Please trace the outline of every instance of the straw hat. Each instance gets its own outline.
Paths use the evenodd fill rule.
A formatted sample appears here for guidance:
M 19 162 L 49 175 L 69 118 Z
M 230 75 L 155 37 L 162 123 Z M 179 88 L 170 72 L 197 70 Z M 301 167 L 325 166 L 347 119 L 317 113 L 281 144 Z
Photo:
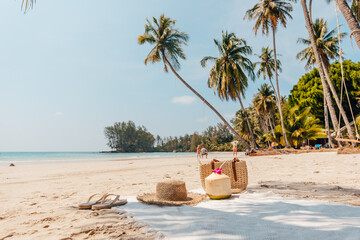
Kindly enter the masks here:
M 193 205 L 198 203 L 202 201 L 206 198 L 206 195 L 195 193 L 187 192 L 185 182 L 181 181 L 173 181 L 169 180 L 171 181 L 159 182 L 156 187 L 156 193 L 147 193 L 137 196 L 137 200 L 147 204 L 153 204 L 163 206 L 172 206 L 189 205 Z

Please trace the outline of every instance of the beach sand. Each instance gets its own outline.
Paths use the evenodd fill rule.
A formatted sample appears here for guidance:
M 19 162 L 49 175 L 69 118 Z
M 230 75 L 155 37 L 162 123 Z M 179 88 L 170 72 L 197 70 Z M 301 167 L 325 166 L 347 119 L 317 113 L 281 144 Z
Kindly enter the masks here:
M 78 204 L 86 201 L 89 196 L 95 193 L 115 193 L 124 196 L 134 196 L 141 193 L 154 191 L 157 182 L 170 179 L 182 180 L 186 182 L 187 190 L 201 189 L 198 164 L 195 156 L 167 158 L 64 164 L 0 167 L 0 240 L 23 239 L 153 239 L 155 234 L 144 234 L 139 226 L 124 213 L 112 210 L 91 211 L 77 209 Z M 240 154 L 239 158 L 247 161 L 249 180 L 247 192 L 262 192 L 271 191 L 283 196 L 301 198 L 310 198 L 356 206 L 360 206 L 360 155 L 339 155 L 335 152 L 315 152 L 313 153 L 250 157 Z M 208 159 L 228 160 L 232 158 L 232 153 L 210 153 Z

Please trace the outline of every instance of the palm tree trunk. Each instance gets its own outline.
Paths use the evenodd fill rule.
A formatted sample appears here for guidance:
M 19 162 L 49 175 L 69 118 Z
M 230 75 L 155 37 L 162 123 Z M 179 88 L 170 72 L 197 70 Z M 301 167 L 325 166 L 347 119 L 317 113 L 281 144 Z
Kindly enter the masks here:
M 329 125 L 328 112 L 328 108 L 327 103 L 325 97 L 324 98 L 324 111 L 325 127 L 327 132 L 328 138 L 328 143 L 331 148 L 334 148 L 334 143 L 332 141 Z
M 174 69 L 171 64 L 163 54 L 163 56 L 165 61 L 168 65 L 172 71 L 181 82 L 187 87 L 198 97 L 212 110 L 214 111 L 214 112 L 223 122 L 230 130 L 244 147 L 247 151 L 251 150 L 251 149 L 248 143 L 237 133 L 215 108 L 208 102 L 197 92 L 184 80 L 180 77 L 180 76 Z
M 356 19 L 346 1 L 347 0 L 335 0 L 335 1 L 338 6 L 348 25 L 351 31 L 350 38 L 353 34 L 356 43 L 359 49 L 360 49 L 360 28 L 359 23 Z
M 281 102 L 281 97 L 279 87 L 278 77 L 277 66 L 277 60 L 276 47 L 275 32 L 274 25 L 272 30 L 273 34 L 273 42 L 274 52 L 275 70 L 275 75 L 278 98 L 278 102 L 277 100 L 281 123 L 283 135 L 285 143 L 285 147 L 288 148 L 290 148 L 286 134 L 286 131 L 283 118 Z
M 310 38 L 315 57 L 319 69 L 319 73 L 321 74 L 322 70 L 325 75 L 326 80 L 328 85 L 329 85 L 331 92 L 335 100 L 341 114 L 344 120 L 349 136 L 349 137 L 353 139 L 354 137 L 350 124 L 344 110 L 338 97 L 335 89 L 330 79 L 328 72 L 325 67 L 323 63 L 317 48 L 316 41 L 313 30 L 312 24 L 310 19 L 309 16 L 306 4 L 306 0 L 301 0 L 301 2 L 304 14 L 306 25 Z M 328 103 L 330 103 L 329 100 Z
M 253 145 L 255 149 L 259 149 L 258 143 L 257 145 L 251 126 L 247 115 L 247 114 L 243 105 L 240 97 L 238 95 L 237 97 L 238 99 L 242 110 L 244 113 L 245 120 L 246 120 L 249 131 Z
M 268 116 L 267 116 L 270 127 L 271 130 L 274 137 L 275 137 L 275 134 L 274 129 L 272 125 L 272 123 L 270 119 L 270 114 L 269 112 Z
M 326 82 L 325 75 L 323 69 L 319 69 L 320 78 L 322 83 L 323 90 L 323 94 L 324 98 L 326 101 L 330 115 L 330 118 L 332 122 L 335 132 L 338 132 L 338 121 L 336 113 L 332 100 L 331 95 L 329 90 L 328 85 Z
M 348 134 L 350 139 L 354 139 L 354 135 L 349 121 L 340 101 L 335 89 L 334 85 L 332 83 L 327 70 L 325 68 L 324 64 L 320 58 L 320 62 L 323 67 L 326 79 L 331 91 L 337 105 L 341 115 L 344 121 Z
M 309 16 L 312 22 L 312 0 L 309 0 Z

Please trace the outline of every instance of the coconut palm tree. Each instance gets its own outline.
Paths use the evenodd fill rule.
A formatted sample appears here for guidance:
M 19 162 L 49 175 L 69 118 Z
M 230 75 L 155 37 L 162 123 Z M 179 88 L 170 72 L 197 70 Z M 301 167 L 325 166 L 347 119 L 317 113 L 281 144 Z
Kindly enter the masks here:
M 254 28 L 255 34 L 256 34 L 260 27 L 264 35 L 268 35 L 271 29 L 273 38 L 274 61 L 275 65 L 275 76 L 276 84 L 277 92 L 276 90 L 278 107 L 280 114 L 280 118 L 284 136 L 285 146 L 289 147 L 285 131 L 284 121 L 280 101 L 280 92 L 278 79 L 277 66 L 276 41 L 275 34 L 277 29 L 279 25 L 286 27 L 287 22 L 287 18 L 293 19 L 289 12 L 293 11 L 292 6 L 289 2 L 282 0 L 260 0 L 260 3 L 255 4 L 253 8 L 248 10 L 245 15 L 249 20 L 255 20 L 255 24 Z
M 315 140 L 317 135 L 318 136 L 324 135 L 324 133 L 319 125 L 319 119 L 317 119 L 312 115 L 310 113 L 311 108 L 308 107 L 299 112 L 299 108 L 300 107 L 296 106 L 288 110 L 285 123 L 287 128 L 287 132 L 291 144 L 296 147 L 299 147 L 304 140 Z
M 319 19 L 316 19 L 313 24 L 313 28 L 317 46 L 320 56 L 324 64 L 327 71 L 329 71 L 330 67 L 330 59 L 333 60 L 339 57 L 339 47 L 338 43 L 339 39 L 336 32 L 337 28 L 330 31 L 329 32 L 327 26 L 327 22 L 323 18 Z M 335 130 L 336 132 L 338 128 L 338 122 L 334 107 L 330 96 L 326 97 L 325 93 L 329 92 L 327 83 L 324 81 L 323 85 L 324 99 L 324 106 L 325 126 L 328 130 L 328 134 L 329 142 L 332 143 L 329 129 L 328 112 L 329 107 L 330 116 Z M 316 60 L 313 48 L 312 47 L 310 39 L 299 38 L 297 42 L 309 46 L 298 53 L 296 57 L 302 61 L 306 61 L 305 69 L 309 69 L 316 64 Z M 345 33 L 340 33 L 340 39 L 347 35 Z
M 275 94 L 275 98 L 277 103 L 278 101 L 278 97 L 276 93 L 276 89 L 274 85 L 272 80 L 273 76 L 273 72 L 275 71 L 275 61 L 273 57 L 273 50 L 268 47 L 262 47 L 260 55 L 254 54 L 261 59 L 260 60 L 260 61 L 255 63 L 255 67 L 259 68 L 256 74 L 259 79 L 262 75 L 265 81 L 266 77 L 268 77 L 272 87 Z M 278 71 L 282 71 L 281 67 L 281 63 L 280 60 L 277 60 L 277 64 L 276 64 Z
M 327 22 L 322 18 L 320 19 L 316 19 L 313 24 L 313 28 L 317 46 L 320 56 L 327 70 L 331 69 L 330 68 L 330 59 L 333 60 L 339 57 L 339 47 L 338 43 L 339 39 L 338 40 L 337 27 L 330 31 L 328 31 L 328 26 Z M 311 40 L 309 39 L 299 38 L 297 43 L 301 43 L 307 46 L 306 48 L 299 52 L 296 56 L 296 58 L 306 62 L 305 68 L 309 69 L 316 64 L 316 61 L 313 49 L 311 45 Z M 345 32 L 340 33 L 340 39 L 346 36 Z
M 353 2 L 352 9 L 348 5 L 347 0 L 335 0 L 335 1 L 346 21 L 351 31 L 350 36 L 354 36 L 355 41 L 359 49 L 360 49 L 360 28 L 358 20 L 354 14 L 354 11 L 352 11 L 353 8 L 353 10 L 357 10 L 357 17 L 359 16 L 358 14 L 360 14 L 359 5 L 360 4 L 358 0 L 353 0 Z
M 258 120 L 257 119 L 257 118 L 250 118 L 252 120 L 247 120 L 245 119 L 250 117 L 249 116 L 249 115 L 254 117 L 254 113 L 257 117 L 259 116 L 255 112 L 251 112 L 255 110 L 251 107 L 245 109 L 241 109 L 236 112 L 235 116 L 236 117 L 231 120 L 235 128 L 243 138 L 249 141 L 252 141 L 252 137 L 250 131 L 249 133 L 249 129 L 252 129 L 253 134 L 257 139 L 262 135 L 262 131 L 260 130 L 259 123 L 254 121 Z M 248 121 L 250 122 L 251 128 L 248 127 Z M 244 116 L 246 115 L 247 117 Z
M 265 84 L 260 85 L 262 86 L 258 89 L 258 92 L 253 100 L 253 103 L 256 110 L 259 115 L 264 117 L 266 120 L 267 125 L 271 130 L 274 136 L 274 130 L 272 120 L 275 109 L 276 104 L 274 98 L 274 92 L 275 91 L 271 90 L 270 86 L 265 83 Z
M 196 91 L 175 71 L 180 68 L 179 58 L 186 59 L 182 46 L 187 44 L 188 36 L 186 33 L 182 32 L 175 28 L 174 28 L 176 21 L 162 15 L 158 19 L 154 17 L 153 18 L 154 25 L 146 18 L 145 30 L 144 34 L 138 37 L 138 42 L 142 45 L 146 43 L 154 44 L 155 45 L 148 55 L 145 60 L 145 64 L 149 63 L 163 62 L 165 72 L 168 72 L 168 68 L 170 68 L 177 78 L 198 97 L 211 109 L 215 112 L 215 113 L 232 132 L 235 136 L 245 148 L 245 149 L 250 150 L 249 144 L 236 132 L 216 109 L 209 103 Z
M 351 9 L 355 17 L 358 22 L 360 21 L 360 0 L 353 0 L 351 7 Z
M 228 101 L 230 99 L 234 101 L 238 100 L 243 111 L 244 115 L 249 131 L 254 148 L 258 150 L 258 147 L 247 115 L 242 102 L 241 97 L 245 98 L 245 90 L 248 85 L 248 75 L 251 80 L 255 80 L 255 75 L 253 71 L 253 64 L 246 56 L 252 54 L 252 50 L 250 46 L 248 46 L 245 40 L 237 37 L 234 33 L 223 32 L 222 33 L 222 41 L 214 40 L 215 45 L 218 49 L 220 56 L 219 58 L 207 56 L 202 59 L 201 62 L 202 67 L 206 67 L 207 61 L 212 61 L 216 64 L 211 68 L 208 80 L 208 86 L 214 90 L 214 93 L 217 93 L 220 99 L 224 99 Z
M 328 84 L 329 87 L 339 109 L 341 115 L 345 123 L 345 124 L 349 137 L 353 139 L 354 135 L 347 117 L 344 110 L 338 97 L 335 89 L 330 79 L 328 71 L 325 66 L 322 59 L 317 46 L 316 39 L 312 25 L 312 22 L 309 16 L 309 14 L 306 3 L 306 0 L 301 0 L 301 4 L 302 6 L 306 24 L 306 27 L 308 31 L 311 43 L 313 49 L 316 62 L 317 63 L 320 75 L 323 85 Z M 330 100 L 331 98 L 328 92 L 327 94 L 324 90 L 324 96 L 326 95 L 327 103 L 330 104 L 329 98 Z M 330 107 L 328 111 L 331 111 Z M 326 88 L 323 89 L 325 90 Z M 335 125 L 334 128 L 336 127 Z

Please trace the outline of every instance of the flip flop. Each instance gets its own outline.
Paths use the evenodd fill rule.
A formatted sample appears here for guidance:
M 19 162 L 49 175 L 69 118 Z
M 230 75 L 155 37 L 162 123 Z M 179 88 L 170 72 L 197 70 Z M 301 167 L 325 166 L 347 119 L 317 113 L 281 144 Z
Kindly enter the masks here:
M 127 203 L 127 200 L 125 199 L 120 199 L 120 195 L 112 194 L 107 194 L 101 201 L 101 202 L 94 205 L 92 205 L 91 209 L 93 210 L 106 209 L 113 208 L 111 207 L 123 205 Z M 107 199 L 110 196 L 116 196 L 113 200 Z
M 92 195 L 91 195 L 86 203 L 82 203 L 78 205 L 78 208 L 81 209 L 91 209 L 92 206 L 101 202 L 108 194 L 94 194 Z M 101 196 L 98 200 L 91 202 L 89 201 L 94 197 L 96 196 Z

